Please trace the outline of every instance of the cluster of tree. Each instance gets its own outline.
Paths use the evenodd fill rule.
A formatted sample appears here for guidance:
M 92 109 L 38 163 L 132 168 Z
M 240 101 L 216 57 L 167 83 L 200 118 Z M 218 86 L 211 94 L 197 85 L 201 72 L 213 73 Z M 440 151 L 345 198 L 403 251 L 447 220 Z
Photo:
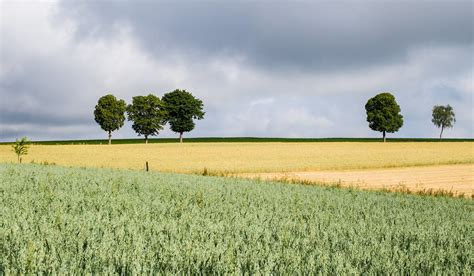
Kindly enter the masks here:
M 112 132 L 121 128 L 124 124 L 126 112 L 128 120 L 132 122 L 132 128 L 139 136 L 143 135 L 147 144 L 148 136 L 158 135 L 166 123 L 169 123 L 171 130 L 179 134 L 181 143 L 183 140 L 183 133 L 192 131 L 195 126 L 194 119 L 200 120 L 204 118 L 203 104 L 201 100 L 196 98 L 190 93 L 184 90 L 175 90 L 165 94 L 161 99 L 153 94 L 145 96 L 134 96 L 131 104 L 127 105 L 124 100 L 118 99 L 114 96 L 110 94 L 104 96 L 100 98 L 94 110 L 95 120 L 104 131 L 108 132 L 109 144 L 111 143 Z
M 386 140 L 386 133 L 393 133 L 398 131 L 403 125 L 403 116 L 400 114 L 401 110 L 393 95 L 387 92 L 383 92 L 368 100 L 365 106 L 367 117 L 367 121 L 369 122 L 369 126 L 372 130 L 382 132 L 384 143 Z M 443 130 L 446 128 L 452 128 L 456 121 L 453 109 L 450 105 L 444 106 L 437 105 L 433 107 L 432 118 L 433 124 L 439 128 L 441 128 L 440 139 L 442 139 Z
M 184 90 L 175 90 L 164 95 L 161 99 L 153 94 L 145 96 L 135 96 L 132 100 L 132 104 L 126 105 L 125 101 L 121 100 L 110 94 L 100 98 L 94 112 L 96 122 L 100 125 L 102 129 L 108 132 L 109 144 L 111 144 L 112 132 L 121 128 L 124 124 L 126 112 L 128 120 L 133 122 L 132 127 L 135 132 L 139 135 L 143 135 L 147 144 L 148 137 L 158 135 L 166 123 L 169 123 L 171 130 L 179 134 L 180 142 L 183 142 L 183 133 L 188 132 L 193 130 L 195 126 L 194 120 L 199 120 L 204 118 L 203 104 L 202 101 L 196 98 L 190 93 Z M 391 93 L 383 92 L 368 100 L 365 106 L 369 126 L 372 130 L 382 132 L 384 143 L 386 140 L 386 133 L 393 133 L 398 131 L 402 127 L 404 122 L 400 107 Z M 437 105 L 433 107 L 432 118 L 433 124 L 439 128 L 441 128 L 440 139 L 442 139 L 442 135 L 445 128 L 452 128 L 456 121 L 453 109 L 450 105 L 442 106 Z

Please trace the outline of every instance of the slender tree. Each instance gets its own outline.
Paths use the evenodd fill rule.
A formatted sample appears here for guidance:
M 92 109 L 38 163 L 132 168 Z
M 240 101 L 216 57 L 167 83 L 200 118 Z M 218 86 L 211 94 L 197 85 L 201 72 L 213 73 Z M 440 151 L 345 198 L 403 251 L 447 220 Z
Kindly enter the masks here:
M 112 132 L 119 129 L 124 125 L 126 105 L 125 101 L 117 99 L 114 95 L 109 94 L 104 96 L 99 99 L 94 111 L 95 120 L 100 126 L 104 131 L 108 132 L 108 141 L 109 145 L 111 144 Z
M 394 96 L 386 91 L 385 93 L 381 93 L 370 99 L 365 106 L 367 114 L 367 121 L 369 122 L 369 126 L 372 130 L 382 132 L 383 134 L 383 141 L 386 142 L 386 132 L 393 133 L 399 130 L 403 125 L 403 117 L 400 113 L 401 111 L 400 107 L 397 103 Z
M 179 134 L 180 142 L 183 143 L 183 133 L 192 131 L 195 126 L 194 119 L 200 120 L 204 118 L 205 113 L 203 110 L 203 104 L 201 100 L 196 98 L 190 93 L 184 90 L 175 90 L 164 95 L 162 99 L 165 104 L 165 107 L 167 111 L 167 120 L 170 125 L 171 130 Z
M 22 161 L 22 157 L 28 154 L 29 146 L 29 141 L 26 136 L 21 138 L 16 140 L 16 141 L 12 146 L 13 150 L 16 154 L 17 155 L 18 163 L 21 163 Z
M 441 130 L 439 138 L 441 141 L 442 137 L 443 131 L 446 128 L 451 128 L 453 127 L 455 122 L 456 122 L 455 115 L 453 108 L 449 105 L 443 106 L 435 105 L 433 108 L 432 116 L 432 120 L 433 124 L 439 128 L 441 128 Z
M 148 136 L 158 135 L 159 131 L 163 129 L 164 124 L 166 124 L 166 111 L 163 103 L 157 96 L 150 94 L 147 96 L 137 96 L 133 97 L 132 104 L 127 106 L 127 110 L 128 120 L 133 122 L 132 128 L 139 136 L 142 135 L 145 137 L 145 143 L 148 143 Z

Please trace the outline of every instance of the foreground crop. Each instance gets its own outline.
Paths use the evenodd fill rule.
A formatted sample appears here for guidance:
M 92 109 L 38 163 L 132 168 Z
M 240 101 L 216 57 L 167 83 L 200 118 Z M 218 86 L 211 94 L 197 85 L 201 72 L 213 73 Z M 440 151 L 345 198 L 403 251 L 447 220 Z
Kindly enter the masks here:
M 317 187 L 264 183 L 233 179 L 111 170 L 85 169 L 71 169 L 53 166 L 13 165 L 0 165 L 0 273 L 83 273 L 88 272 L 107 273 L 188 272 L 195 273 L 286 272 L 359 273 L 472 274 L 472 201 L 461 199 L 422 197 Z

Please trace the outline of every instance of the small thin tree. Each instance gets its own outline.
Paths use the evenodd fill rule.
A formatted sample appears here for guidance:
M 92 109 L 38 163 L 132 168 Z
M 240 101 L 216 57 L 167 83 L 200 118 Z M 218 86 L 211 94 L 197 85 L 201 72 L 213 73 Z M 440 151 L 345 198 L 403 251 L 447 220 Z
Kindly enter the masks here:
M 453 110 L 453 109 L 450 105 L 442 106 L 436 105 L 433 107 L 432 120 L 433 124 L 439 128 L 441 128 L 441 130 L 439 138 L 441 141 L 442 137 L 443 131 L 446 128 L 453 128 L 455 121 L 456 123 L 455 114 Z
M 21 138 L 16 140 L 16 141 L 12 146 L 13 150 L 16 154 L 18 159 L 18 163 L 21 163 L 22 161 L 22 157 L 28 154 L 29 145 L 29 141 L 26 136 Z

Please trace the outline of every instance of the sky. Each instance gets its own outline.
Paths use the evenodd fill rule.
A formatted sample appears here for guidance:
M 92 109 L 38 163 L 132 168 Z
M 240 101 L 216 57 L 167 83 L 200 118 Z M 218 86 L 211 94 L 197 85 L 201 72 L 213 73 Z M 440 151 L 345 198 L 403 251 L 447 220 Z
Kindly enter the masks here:
M 401 108 L 405 123 L 401 129 L 387 137 L 437 137 L 440 131 L 431 122 L 432 106 L 450 104 L 454 109 L 457 121 L 454 128 L 444 131 L 445 137 L 461 137 L 474 138 L 473 68 L 474 58 L 473 27 L 473 1 L 242 1 L 18 1 L 0 0 L 0 141 L 12 141 L 24 135 L 34 140 L 95 139 L 108 137 L 94 120 L 93 111 L 99 97 L 110 93 L 130 103 L 133 96 L 152 94 L 160 96 L 175 89 L 185 89 L 204 101 L 206 115 L 186 137 L 216 137 L 239 136 L 266 137 L 381 137 L 380 133 L 369 130 L 364 107 L 368 99 L 382 92 L 392 92 Z M 113 134 L 113 138 L 136 138 L 129 121 Z M 166 127 L 158 137 L 177 137 Z

